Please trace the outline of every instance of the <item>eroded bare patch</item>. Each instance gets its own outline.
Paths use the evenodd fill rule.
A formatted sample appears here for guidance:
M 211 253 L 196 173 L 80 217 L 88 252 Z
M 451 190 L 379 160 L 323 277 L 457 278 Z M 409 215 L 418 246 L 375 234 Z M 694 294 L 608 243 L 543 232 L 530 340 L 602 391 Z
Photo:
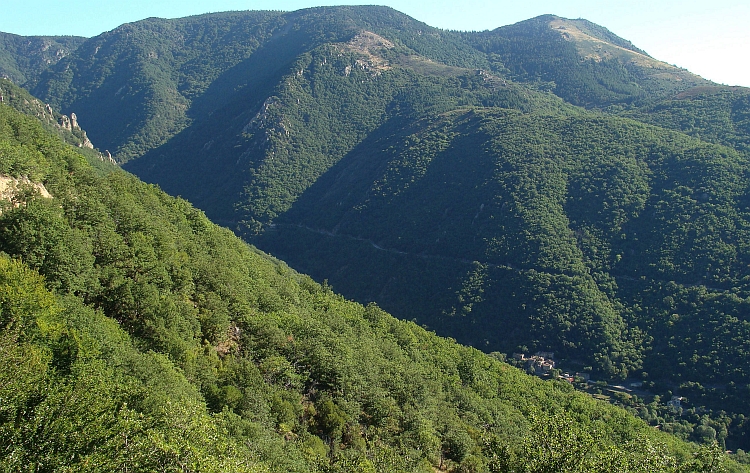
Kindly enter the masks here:
M 575 43 L 579 53 L 583 59 L 599 62 L 607 60 L 616 59 L 647 69 L 658 70 L 662 78 L 677 80 L 682 80 L 679 73 L 680 69 L 674 66 L 657 60 L 645 55 L 602 40 L 588 34 L 572 22 L 564 19 L 556 19 L 549 22 L 549 27 L 561 35 L 564 39 Z
M 392 42 L 381 36 L 369 31 L 362 31 L 348 42 L 338 45 L 342 50 L 357 53 L 364 56 L 356 61 L 356 66 L 371 72 L 378 73 L 392 69 L 389 61 L 383 57 L 383 52 L 396 46 Z
M 37 193 L 43 197 L 48 198 L 52 198 L 52 196 L 42 183 L 37 183 L 33 182 L 26 177 L 16 178 L 0 175 L 0 201 L 10 202 L 15 207 L 21 205 L 26 199 L 30 192 Z

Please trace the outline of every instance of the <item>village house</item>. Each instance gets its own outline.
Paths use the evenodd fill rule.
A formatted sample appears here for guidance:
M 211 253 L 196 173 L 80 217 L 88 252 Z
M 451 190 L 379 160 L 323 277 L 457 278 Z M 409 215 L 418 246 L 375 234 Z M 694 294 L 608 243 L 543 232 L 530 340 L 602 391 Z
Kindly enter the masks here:
M 513 359 L 522 362 L 527 370 L 533 370 L 536 375 L 548 374 L 551 370 L 555 368 L 555 363 L 553 359 L 539 355 L 542 353 L 548 355 L 553 355 L 553 352 L 537 352 L 537 354 L 532 356 L 527 357 L 525 354 L 519 353 L 513 353 Z

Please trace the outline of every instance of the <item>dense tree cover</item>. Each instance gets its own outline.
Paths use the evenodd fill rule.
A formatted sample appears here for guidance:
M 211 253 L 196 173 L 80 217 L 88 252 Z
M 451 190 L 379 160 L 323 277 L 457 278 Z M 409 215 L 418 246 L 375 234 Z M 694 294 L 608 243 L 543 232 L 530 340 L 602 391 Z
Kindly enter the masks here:
M 34 86 L 43 70 L 56 63 L 73 52 L 87 38 L 71 36 L 22 36 L 0 32 L 0 78 L 10 80 L 17 84 L 30 88 Z
M 747 401 L 727 402 L 726 383 L 748 385 L 748 269 L 747 158 L 732 150 L 626 120 L 592 116 L 481 110 L 456 111 L 411 125 L 395 141 L 393 132 L 363 143 L 311 187 L 257 242 L 264 248 L 358 300 L 377 300 L 385 309 L 488 351 L 553 350 L 560 356 L 592 365 L 599 376 L 637 376 L 646 371 L 654 379 L 680 386 L 687 396 L 713 408 L 748 413 Z M 695 396 L 690 383 L 721 386 L 709 395 Z
M 164 141 L 187 125 L 191 119 L 185 114 L 191 99 L 200 94 L 222 73 L 236 66 L 258 46 L 259 40 L 269 35 L 270 24 L 279 14 L 258 12 L 245 14 L 231 13 L 211 16 L 209 22 L 196 17 L 170 21 L 153 18 L 125 25 L 86 41 L 75 52 L 44 73 L 35 89 L 35 94 L 49 101 L 55 107 L 93 118 L 87 128 L 94 141 L 109 149 L 123 161 L 140 154 Z M 237 21 L 238 16 L 246 17 L 247 21 Z
M 455 34 L 429 27 L 393 10 L 381 7 L 336 7 L 308 9 L 290 13 L 274 12 L 237 12 L 196 16 L 175 20 L 151 19 L 130 23 L 86 41 L 74 53 L 44 73 L 33 91 L 57 107 L 87 116 L 108 119 L 94 122 L 87 127 L 94 141 L 110 149 L 122 163 L 162 144 L 193 121 L 232 101 L 231 93 L 244 88 L 253 95 L 266 94 L 256 106 L 252 100 L 244 105 L 256 108 L 271 92 L 275 82 L 297 61 L 297 57 L 323 44 L 349 40 L 363 28 L 388 33 L 391 40 L 422 55 L 448 64 L 469 67 L 486 64 L 485 55 L 468 45 Z
M 513 78 L 522 81 L 536 82 L 540 88 L 549 90 L 573 104 L 593 108 L 614 104 L 640 103 L 669 96 L 696 85 L 710 85 L 711 83 L 689 72 L 653 59 L 627 41 L 618 37 L 604 28 L 584 20 L 569 20 L 551 15 L 545 15 L 487 32 L 465 34 L 466 39 L 510 71 Z
M 66 142 L 77 147 L 81 148 L 80 152 L 85 155 L 91 164 L 103 172 L 108 172 L 114 169 L 114 164 L 104 158 L 102 154 L 94 148 L 88 139 L 86 131 L 81 128 L 79 123 L 77 127 L 73 126 L 70 117 L 63 118 L 61 114 L 34 97 L 26 90 L 5 79 L 0 79 L 0 94 L 3 98 L 4 103 L 25 114 L 37 118 L 46 130 L 56 134 Z
M 739 151 L 746 153 L 750 152 L 750 89 L 739 87 L 712 86 L 689 89 L 673 97 L 634 109 L 619 110 L 613 107 L 613 112 L 648 123 L 666 128 L 678 130 L 705 141 L 733 147 Z
M 195 202 L 216 221 L 233 226 L 257 243 L 362 302 L 375 300 L 391 311 L 486 350 L 551 349 L 608 377 L 644 373 L 680 387 L 704 404 L 720 410 L 730 398 L 725 383 L 748 385 L 744 281 L 746 268 L 746 161 L 733 152 L 629 122 L 583 114 L 545 90 L 576 104 L 596 107 L 744 150 L 747 108 L 742 91 L 714 92 L 687 88 L 707 82 L 654 60 L 628 42 L 589 22 L 545 16 L 486 33 L 452 33 L 431 28 L 391 9 L 376 7 L 333 7 L 292 12 L 240 12 L 167 20 L 151 19 L 129 24 L 90 40 L 44 74 L 36 90 L 55 103 L 93 119 L 92 137 L 113 149 L 139 175 Z M 468 112 L 466 107 L 512 109 L 532 114 Z M 695 396 L 691 383 L 720 386 Z M 750 413 L 745 401 L 732 408 Z
M 273 92 L 259 93 L 255 86 L 234 94 L 231 104 L 214 112 L 211 119 L 197 123 L 165 145 L 126 165 L 127 169 L 150 181 L 158 182 L 165 190 L 199 203 L 216 220 L 226 223 L 242 219 L 250 234 L 288 209 L 294 200 L 336 163 L 369 135 L 387 133 L 427 113 L 437 113 L 467 105 L 499 106 L 527 110 L 564 108 L 564 104 L 554 97 L 534 93 L 513 84 L 500 85 L 475 71 L 431 63 L 411 52 L 373 48 L 373 56 L 366 60 L 350 43 L 323 46 L 299 57 Z M 379 61 L 389 61 L 393 66 L 383 67 Z M 255 107 L 248 109 L 247 103 L 254 103 Z
M 382 7 L 325 7 L 290 12 L 238 12 L 204 15 L 172 20 L 150 19 L 128 24 L 81 43 L 81 38 L 58 38 L 62 49 L 46 45 L 43 51 L 62 50 L 44 73 L 40 66 L 29 71 L 28 87 L 34 86 L 34 93 L 67 113 L 74 111 L 92 119 L 87 128 L 98 145 L 111 150 L 122 163 L 137 157 L 166 142 L 177 133 L 228 104 L 255 110 L 269 97 L 301 55 L 323 45 L 347 40 L 364 30 L 373 31 L 393 42 L 396 51 L 407 50 L 437 64 L 492 72 L 499 77 L 509 76 L 543 90 L 550 90 L 571 103 L 593 107 L 617 103 L 640 103 L 710 82 L 656 60 L 604 28 L 584 20 L 569 20 L 547 15 L 489 32 L 461 33 L 435 29 L 394 10 Z M 22 60 L 13 43 L 17 38 L 11 36 L 0 48 L 0 54 Z M 233 94 L 243 88 L 246 94 Z
M 28 81 L 44 99 L 80 115 L 97 146 L 111 149 L 133 172 L 197 204 L 215 221 L 232 226 L 254 242 L 361 302 L 375 301 L 392 312 L 487 351 L 550 349 L 600 376 L 648 376 L 657 392 L 688 395 L 697 411 L 667 420 L 656 408 L 637 414 L 697 441 L 727 429 L 730 448 L 746 445 L 748 402 L 747 184 L 748 104 L 744 89 L 718 88 L 692 74 L 657 61 L 605 29 L 589 22 L 545 16 L 483 34 L 440 31 L 384 7 L 328 7 L 291 12 L 237 12 L 170 20 L 151 19 L 129 24 L 82 43 L 71 55 Z M 164 302 L 161 311 L 144 314 L 136 301 L 156 299 L 139 265 L 99 274 L 101 262 L 86 255 L 93 242 L 85 228 L 64 229 L 57 210 L 36 209 L 27 218 L 48 230 L 26 239 L 44 242 L 44 252 L 21 240 L 7 243 L 62 291 L 75 293 L 125 324 L 132 335 L 146 338 L 184 362 L 190 333 L 213 333 L 210 343 L 218 348 L 229 329 L 223 315 L 212 322 L 175 318 L 163 327 L 151 319 L 185 310 L 185 299 Z M 6 173 L 45 178 L 44 161 L 35 152 L 6 143 Z M 150 269 L 151 233 L 125 240 Z M 237 393 L 217 388 L 200 388 L 210 407 Z M 39 116 L 39 103 L 14 90 L 14 105 Z M 96 280 L 107 282 L 118 297 L 86 292 Z M 691 135 L 695 138 L 605 116 L 615 114 Z M 338 413 L 326 403 L 326 431 L 335 431 Z M 153 277 L 168 286 L 176 276 L 164 267 Z M 8 214 L 8 222 L 23 230 L 27 216 Z M 585 113 L 560 100 L 600 110 L 600 114 Z M 134 322 L 124 314 L 135 312 L 152 322 Z M 701 417 L 704 408 L 713 409 L 708 424 Z M 60 247 L 58 241 L 84 241 Z
M 0 462 L 3 470 L 70 471 L 389 471 L 643 471 L 742 471 L 714 448 L 697 448 L 660 433 L 620 409 L 575 392 L 565 383 L 540 381 L 472 348 L 463 347 L 407 322 L 398 321 L 373 305 L 365 307 L 346 300 L 240 241 L 233 234 L 210 223 L 200 211 L 120 171 L 99 177 L 78 152 L 43 130 L 39 123 L 0 104 L 3 172 L 17 178 L 32 168 L 54 197 L 50 199 L 27 194 L 14 206 L 4 203 L 0 220 L 0 318 Z M 10 156 L 17 164 L 5 166 Z

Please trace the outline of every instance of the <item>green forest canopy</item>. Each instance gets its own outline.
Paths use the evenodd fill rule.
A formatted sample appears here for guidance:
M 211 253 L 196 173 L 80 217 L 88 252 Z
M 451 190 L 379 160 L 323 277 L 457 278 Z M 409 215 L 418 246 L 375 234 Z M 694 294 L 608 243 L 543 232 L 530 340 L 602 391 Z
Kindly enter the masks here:
M 575 392 L 566 383 L 542 382 L 484 354 L 395 319 L 373 305 L 366 307 L 350 302 L 240 241 L 187 204 L 119 170 L 99 177 L 82 155 L 42 129 L 38 122 L 0 104 L 1 173 L 16 178 L 30 168 L 54 197 L 44 199 L 27 188 L 3 206 L 0 228 L 0 358 L 0 463 L 5 470 L 35 470 L 142 471 L 187 469 L 193 471 L 429 471 L 433 466 L 455 471 L 713 471 L 719 465 L 740 472 L 716 450 L 689 445 L 657 431 L 619 409 Z

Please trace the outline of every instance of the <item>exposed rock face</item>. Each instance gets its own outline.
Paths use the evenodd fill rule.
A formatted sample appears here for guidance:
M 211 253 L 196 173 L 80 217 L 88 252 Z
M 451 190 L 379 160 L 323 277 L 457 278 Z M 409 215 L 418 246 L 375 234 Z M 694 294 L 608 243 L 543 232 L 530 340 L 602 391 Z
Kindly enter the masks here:
M 258 112 L 245 126 L 242 131 L 242 133 L 249 133 L 255 128 L 262 128 L 266 127 L 268 121 L 269 109 L 277 104 L 280 100 L 274 96 L 266 99 Z
M 394 44 L 388 40 L 374 33 L 367 31 L 362 31 L 347 43 L 338 45 L 339 49 L 354 52 L 363 55 L 362 59 L 356 61 L 356 65 L 363 70 L 366 70 L 377 75 L 381 72 L 391 69 L 391 67 L 387 60 L 383 57 L 383 50 L 394 49 Z M 351 66 L 347 66 L 344 73 L 347 77 L 351 72 Z
M 68 116 L 63 114 L 60 118 L 60 124 L 61 128 L 66 129 L 64 130 L 72 131 L 72 127 L 71 122 Z
M 36 183 L 31 181 L 26 177 L 15 178 L 3 175 L 0 175 L 0 200 L 10 201 L 16 208 L 24 202 L 19 197 L 21 187 L 27 187 L 29 186 L 39 193 L 43 197 L 48 198 L 52 198 L 52 195 L 50 194 L 42 183 Z
M 81 144 L 79 144 L 79 147 L 85 148 L 94 149 L 93 143 L 90 141 L 84 132 L 83 136 L 83 140 Z
M 60 119 L 60 127 L 69 131 L 78 130 L 80 129 L 77 119 L 76 113 L 71 113 L 70 118 L 66 115 L 62 115 Z M 51 107 L 50 112 L 51 114 Z
M 107 150 L 106 149 L 104 155 L 102 155 L 102 161 L 107 161 L 111 163 L 112 164 L 116 164 L 116 162 L 114 158 L 112 157 L 111 153 Z

